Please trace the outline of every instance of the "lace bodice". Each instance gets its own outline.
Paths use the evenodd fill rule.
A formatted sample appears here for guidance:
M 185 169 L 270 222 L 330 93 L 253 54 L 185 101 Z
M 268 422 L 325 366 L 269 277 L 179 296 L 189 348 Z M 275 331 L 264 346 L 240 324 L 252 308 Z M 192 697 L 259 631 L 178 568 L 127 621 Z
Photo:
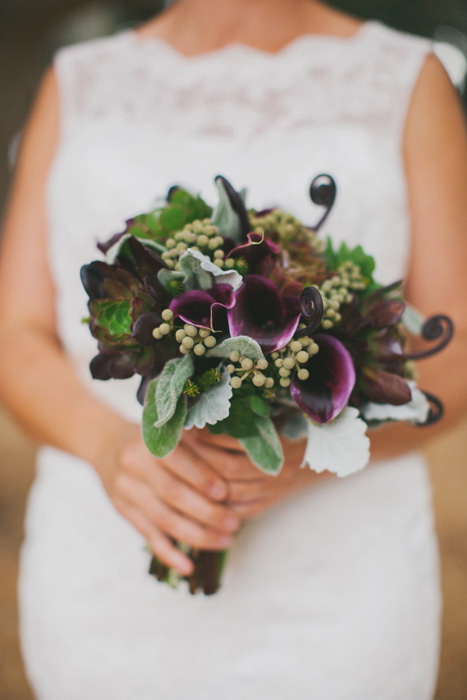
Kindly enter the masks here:
M 353 245 L 362 244 L 377 260 L 377 276 L 384 283 L 405 275 L 409 246 L 409 221 L 401 147 L 403 129 L 413 88 L 430 45 L 425 40 L 403 35 L 375 22 L 368 22 L 350 39 L 304 35 L 275 55 L 237 44 L 187 59 L 160 39 L 142 39 L 132 31 L 68 47 L 55 58 L 61 98 L 61 140 L 49 181 L 48 197 L 52 269 L 57 287 L 59 331 L 83 376 L 88 381 L 88 362 L 95 352 L 94 341 L 78 320 L 86 314 L 86 295 L 80 288 L 79 267 L 98 255 L 94 244 L 120 230 L 125 219 L 147 209 L 174 184 L 182 185 L 215 202 L 213 176 L 222 172 L 237 188 L 248 187 L 248 203 L 257 208 L 280 205 L 313 226 L 321 212 L 309 201 L 308 190 L 312 178 L 320 172 L 332 173 L 338 185 L 338 200 L 323 232 Z M 115 391 L 132 393 L 131 382 L 115 382 L 112 390 L 93 381 L 92 388 L 109 396 Z

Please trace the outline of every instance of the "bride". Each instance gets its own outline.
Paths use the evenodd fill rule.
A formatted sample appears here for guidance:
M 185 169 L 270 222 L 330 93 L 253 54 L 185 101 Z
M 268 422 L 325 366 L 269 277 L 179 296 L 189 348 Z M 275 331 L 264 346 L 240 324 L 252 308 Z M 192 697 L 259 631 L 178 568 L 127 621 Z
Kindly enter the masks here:
M 19 587 L 23 654 L 32 687 L 40 700 L 147 700 L 168 695 L 179 700 L 256 698 L 338 700 L 429 700 L 434 694 L 439 642 L 440 592 L 430 492 L 424 461 L 415 450 L 439 428 L 419 430 L 397 424 L 372 434 L 372 462 L 362 473 L 343 479 L 299 469 L 305 444 L 285 443 L 286 463 L 279 477 L 260 476 L 235 440 L 201 431 L 188 431 L 178 449 L 164 460 L 153 459 L 142 443 L 133 382 L 92 382 L 87 369 L 95 344 L 80 320 L 86 312 L 86 298 L 79 281 L 79 267 L 96 256 L 95 243 L 118 231 L 123 219 L 146 209 L 175 182 L 212 199 L 212 180 L 220 171 L 238 187 L 248 186 L 250 201 L 259 208 L 279 204 L 307 222 L 314 219 L 306 188 L 318 172 L 330 172 L 338 182 L 339 196 L 326 228 L 335 240 L 362 246 L 377 259 L 377 279 L 390 282 L 405 276 L 407 299 L 427 316 L 445 310 L 456 322 L 456 337 L 447 351 L 420 364 L 420 384 L 444 399 L 447 426 L 465 409 L 467 261 L 467 142 L 465 124 L 456 94 L 426 40 L 398 33 L 376 22 L 363 23 L 314 0 L 180 0 L 142 27 L 61 50 L 42 83 L 24 135 L 6 221 L 0 271 L 0 389 L 4 402 L 41 445 L 36 478 L 29 499 Z M 186 575 L 192 563 L 172 545 L 172 537 L 206 550 L 232 547 L 221 591 L 211 599 L 158 585 L 147 574 L 146 541 L 161 560 Z

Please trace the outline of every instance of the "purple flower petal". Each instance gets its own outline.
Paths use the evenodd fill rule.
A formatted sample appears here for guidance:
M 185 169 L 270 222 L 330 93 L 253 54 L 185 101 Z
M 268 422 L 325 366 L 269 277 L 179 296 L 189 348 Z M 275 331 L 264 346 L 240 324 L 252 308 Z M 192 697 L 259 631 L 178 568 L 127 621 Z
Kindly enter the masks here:
M 309 378 L 303 381 L 298 379 L 297 374 L 293 377 L 290 388 L 291 396 L 301 409 L 305 412 L 317 423 L 324 424 L 336 417 L 346 405 L 354 387 L 356 378 L 355 371 L 352 359 L 348 351 L 341 342 L 329 335 L 318 334 L 313 337 L 319 347 L 319 352 L 310 359 L 303 367 L 309 371 Z
M 173 311 L 174 315 L 179 317 L 185 322 L 200 328 L 206 328 L 212 330 L 218 330 L 221 321 L 219 318 L 219 310 L 224 309 L 231 309 L 235 303 L 235 298 L 232 287 L 226 284 L 219 284 L 206 291 L 198 290 L 191 290 L 183 293 L 178 297 L 172 300 L 169 308 Z
M 245 259 L 248 265 L 248 271 L 252 273 L 262 272 L 261 267 L 264 267 L 265 258 L 270 258 L 274 255 L 280 255 L 280 248 L 273 242 L 265 239 L 264 234 L 256 233 L 248 233 L 248 243 L 238 246 L 231 250 L 227 257 L 237 258 L 241 257 Z
M 257 341 L 265 354 L 270 353 L 283 347 L 292 339 L 298 325 L 301 313 L 299 299 L 298 297 L 282 297 L 273 282 L 258 275 L 247 275 L 244 279 L 244 283 L 235 294 L 236 304 L 228 312 L 228 320 L 231 337 L 246 335 Z

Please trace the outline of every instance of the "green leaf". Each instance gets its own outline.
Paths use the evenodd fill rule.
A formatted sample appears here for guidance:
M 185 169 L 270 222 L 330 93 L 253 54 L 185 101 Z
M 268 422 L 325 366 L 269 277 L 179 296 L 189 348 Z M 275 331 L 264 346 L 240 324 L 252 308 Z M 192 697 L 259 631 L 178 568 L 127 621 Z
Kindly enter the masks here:
M 158 417 L 155 423 L 155 427 L 161 427 L 173 416 L 176 409 L 179 398 L 182 394 L 186 381 L 193 375 L 194 369 L 194 363 L 192 355 L 185 355 L 184 357 L 171 359 L 166 363 L 158 379 L 156 394 L 156 400 Z
M 179 266 L 185 278 L 184 283 L 186 289 L 191 290 L 195 289 L 202 290 L 210 289 L 214 283 L 214 276 L 212 272 L 203 269 L 201 257 L 206 257 L 213 267 L 218 267 L 213 265 L 209 258 L 189 249 L 179 258 Z
M 170 419 L 161 427 L 154 426 L 158 421 L 158 414 L 156 400 L 156 393 L 158 380 L 155 380 L 149 385 L 145 400 L 145 405 L 143 410 L 142 427 L 143 439 L 149 451 L 158 458 L 163 458 L 172 452 L 178 444 L 186 417 L 187 408 L 186 407 L 186 397 L 182 394 L 178 400 L 175 411 Z
M 213 224 L 219 228 L 220 235 L 224 237 L 229 237 L 237 242 L 241 242 L 241 223 L 238 215 L 233 208 L 231 204 L 223 183 L 219 177 L 216 181 L 219 199 L 218 204 L 213 214 L 212 219 Z
M 163 227 L 172 231 L 180 231 L 184 226 L 186 221 L 185 216 L 183 209 L 179 206 L 171 203 L 172 204 L 162 211 L 160 217 L 160 222 Z
M 238 337 L 229 338 L 213 348 L 209 350 L 206 354 L 207 357 L 214 357 L 229 358 L 231 353 L 234 351 L 238 351 L 240 355 L 251 359 L 256 360 L 263 358 L 264 356 L 260 346 L 255 340 L 247 336 L 236 336 Z
M 226 433 L 235 438 L 240 438 L 252 436 L 258 433 L 256 425 L 256 414 L 251 410 L 250 397 L 243 397 L 241 398 L 235 398 L 231 400 L 231 406 L 229 416 L 213 425 L 209 425 L 210 432 L 217 434 Z
M 257 415 L 263 417 L 269 417 L 270 413 L 270 408 L 267 402 L 258 395 L 251 395 L 249 398 L 252 411 Z
M 284 458 L 281 444 L 276 430 L 274 424 L 270 418 L 255 416 L 257 431 L 257 435 L 239 438 L 241 443 L 247 452 L 250 459 L 260 470 L 270 474 L 278 474 L 282 467 Z
M 242 282 L 242 276 L 235 270 L 223 270 L 216 266 L 208 256 L 189 248 L 181 257 L 179 261 L 180 268 L 185 276 L 184 284 L 186 289 L 190 290 L 195 289 L 207 290 L 216 284 L 222 283 L 229 284 L 235 290 L 241 286 Z
M 105 329 L 112 335 L 116 336 L 127 335 L 131 333 L 131 300 L 125 299 L 121 300 L 97 300 L 92 303 L 92 311 L 96 318 L 98 325 Z

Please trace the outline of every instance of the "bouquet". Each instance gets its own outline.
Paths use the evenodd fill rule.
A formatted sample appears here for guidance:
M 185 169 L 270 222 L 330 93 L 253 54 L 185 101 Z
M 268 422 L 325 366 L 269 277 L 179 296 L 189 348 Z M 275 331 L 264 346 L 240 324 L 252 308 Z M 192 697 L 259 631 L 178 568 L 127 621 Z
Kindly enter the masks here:
M 128 220 L 124 231 L 98 247 L 107 258 L 82 266 L 81 278 L 89 298 L 89 326 L 99 348 L 89 367 L 94 379 L 122 379 L 141 374 L 138 398 L 143 405 L 142 433 L 149 452 L 161 459 L 175 449 L 184 429 L 203 428 L 237 438 L 256 467 L 274 476 L 282 468 L 283 454 L 279 433 L 290 439 L 308 437 L 303 464 L 318 472 L 327 470 L 343 477 L 363 469 L 370 459 L 367 429 L 389 421 L 408 421 L 419 426 L 435 422 L 442 416 L 442 402 L 417 388 L 414 360 L 435 353 L 449 342 L 454 329 L 448 316 L 435 316 L 426 321 L 404 302 L 400 280 L 383 287 L 373 277 L 375 262 L 360 246 L 351 249 L 344 243 L 337 249 L 329 238 L 323 243 L 317 235 L 334 202 L 337 188 L 331 176 L 319 175 L 309 187 L 312 200 L 326 209 L 319 224 L 310 228 L 282 209 L 246 210 L 244 191 L 238 193 L 222 175 L 216 178 L 219 200 L 214 211 L 202 198 L 173 186 L 162 206 Z M 190 591 L 216 592 L 226 552 L 197 551 L 177 543 L 194 560 L 194 573 L 188 578 Z M 160 580 L 176 585 L 181 577 L 153 557 L 150 571 Z M 427 350 L 415 353 L 405 350 L 409 332 L 436 342 Z

